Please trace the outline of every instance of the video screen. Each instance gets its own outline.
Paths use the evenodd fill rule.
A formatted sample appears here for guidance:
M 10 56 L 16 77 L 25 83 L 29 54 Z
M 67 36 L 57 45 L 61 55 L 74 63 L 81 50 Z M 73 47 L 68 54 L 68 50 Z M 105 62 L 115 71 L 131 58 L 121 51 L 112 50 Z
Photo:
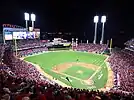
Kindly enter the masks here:
M 34 29 L 36 30 L 32 32 L 28 32 L 24 27 L 24 29 L 16 28 L 11 28 L 5 27 L 4 29 L 3 27 L 4 37 L 5 35 L 5 40 L 19 39 L 31 39 L 40 38 L 40 29 Z
M 12 34 L 12 32 L 5 32 L 5 40 L 12 40 L 13 39 Z
M 35 32 L 27 32 L 26 37 L 26 39 L 35 39 Z
M 35 39 L 35 32 L 13 32 L 13 39 Z
M 36 28 L 34 30 L 35 34 L 35 38 L 40 38 L 40 29 Z
M 40 38 L 40 32 L 35 32 L 35 38 Z

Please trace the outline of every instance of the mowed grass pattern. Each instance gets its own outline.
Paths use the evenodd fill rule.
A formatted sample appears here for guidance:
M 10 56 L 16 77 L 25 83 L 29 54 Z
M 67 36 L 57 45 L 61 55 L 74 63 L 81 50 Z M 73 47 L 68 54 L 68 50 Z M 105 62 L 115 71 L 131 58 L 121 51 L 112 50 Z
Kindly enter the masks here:
M 28 57 L 27 57 L 23 60 L 26 60 L 35 64 L 38 64 L 46 73 L 63 82 L 66 84 L 71 86 L 69 82 L 64 78 L 68 77 L 71 80 L 73 87 L 78 88 L 86 89 L 93 86 L 90 86 L 82 82 L 84 81 L 81 80 L 85 79 L 86 79 L 91 76 L 94 72 L 91 68 L 91 70 L 83 67 L 81 66 L 75 66 L 70 68 L 66 70 L 64 70 L 63 74 L 58 74 L 52 71 L 52 68 L 57 65 L 70 62 L 76 62 L 76 61 L 78 58 L 80 63 L 81 62 L 92 64 L 99 66 L 101 66 L 101 70 L 100 71 L 96 73 L 96 75 L 92 78 L 94 82 L 94 85 L 95 87 L 89 89 L 93 89 L 95 90 L 104 87 L 107 81 L 107 79 L 108 73 L 106 63 L 105 65 L 104 61 L 106 58 L 105 56 L 101 55 L 94 54 L 90 53 L 79 52 L 67 51 L 61 51 L 59 52 L 50 52 L 37 55 Z M 78 71 L 80 70 L 84 71 L 82 73 L 84 74 L 76 74 L 77 70 Z M 70 77 L 71 76 L 73 76 L 79 78 L 80 80 L 75 79 L 77 78 Z M 64 73 L 68 75 L 70 75 L 68 76 L 64 75 Z M 99 80 L 99 76 L 101 76 L 101 77 Z M 102 74 L 104 75 L 101 75 Z

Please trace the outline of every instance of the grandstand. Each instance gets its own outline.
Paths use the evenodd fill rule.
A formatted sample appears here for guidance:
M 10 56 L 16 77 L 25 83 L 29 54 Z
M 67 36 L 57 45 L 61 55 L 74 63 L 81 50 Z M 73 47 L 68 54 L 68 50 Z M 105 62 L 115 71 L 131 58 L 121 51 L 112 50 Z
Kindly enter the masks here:
M 134 38 L 130 40 L 123 44 L 127 45 L 126 46 L 126 49 L 133 51 L 134 51 Z
M 0 72 L 0 99 L 3 100 L 11 100 L 9 99 L 16 100 L 65 100 L 117 100 L 134 100 L 134 93 L 133 95 L 134 87 L 134 71 L 133 73 L 134 67 L 134 61 L 133 63 L 134 56 L 134 52 L 129 50 L 133 48 L 127 48 L 133 45 L 133 38 L 124 44 L 128 46 L 124 49 L 120 51 L 112 53 L 110 57 L 107 59 L 113 72 L 114 72 L 114 85 L 112 88 L 108 89 L 105 88 L 105 91 L 83 89 L 75 88 L 66 87 L 66 83 L 65 85 L 58 84 L 58 80 L 53 79 L 53 77 L 49 78 L 46 74 L 41 73 L 41 70 L 40 70 L 33 64 L 27 62 L 20 58 L 37 55 L 49 51 L 48 44 L 52 43 L 51 42 L 33 39 L 31 40 L 16 40 L 17 45 L 17 48 L 15 46 L 13 41 L 6 41 L 6 44 L 0 44 L 0 59 L 1 63 Z M 107 49 L 107 45 L 103 44 L 81 43 L 76 46 L 74 46 L 72 50 L 82 52 L 87 52 L 93 54 L 93 58 L 95 53 L 97 53 L 97 55 L 102 53 L 103 52 Z M 78 70 L 78 73 L 83 73 L 82 71 Z M 17 56 L 15 55 L 16 51 L 16 48 L 17 50 Z M 81 68 L 81 65 L 77 67 Z M 49 45 L 49 46 L 53 46 L 54 45 Z M 95 62 L 97 65 L 98 63 Z M 69 49 L 71 49 L 70 46 Z

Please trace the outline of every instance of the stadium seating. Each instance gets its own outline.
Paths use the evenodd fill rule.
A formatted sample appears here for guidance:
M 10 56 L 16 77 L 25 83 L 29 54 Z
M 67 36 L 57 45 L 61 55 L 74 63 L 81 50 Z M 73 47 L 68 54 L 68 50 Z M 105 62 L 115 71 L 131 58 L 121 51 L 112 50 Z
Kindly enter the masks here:
M 79 43 L 81 44 L 78 44 L 77 48 L 76 46 L 74 47 L 73 48 L 78 51 L 85 51 L 89 52 L 100 53 L 104 51 L 107 47 L 107 45 L 103 44 L 96 44 L 88 43 L 90 44 L 83 43 Z
M 69 88 L 65 88 L 60 86 L 54 82 L 49 80 L 38 71 L 35 66 L 28 63 L 15 57 L 12 50 L 10 50 L 12 46 L 9 46 L 1 44 L 0 47 L 0 62 L 1 60 L 0 67 L 0 100 L 134 100 L 134 93 L 128 93 L 120 91 L 114 90 L 116 89 L 112 89 L 109 91 L 104 92 L 102 91 L 91 91 L 83 89 Z M 134 61 L 133 63 L 134 55 L 132 52 L 126 50 L 122 50 L 122 51 L 112 54 L 110 58 L 108 60 L 114 72 L 116 72 L 115 77 L 117 73 L 120 75 L 120 79 L 121 89 L 126 90 L 124 91 L 129 91 L 133 92 L 134 90 L 134 84 L 132 84 L 134 75 L 127 72 L 129 71 L 126 70 L 132 69 L 132 66 L 134 66 Z M 83 50 L 82 48 L 86 48 L 84 50 L 94 52 L 101 52 L 107 47 L 104 45 L 98 45 L 94 47 L 94 44 L 90 44 L 88 45 L 84 44 L 80 44 L 79 46 L 80 50 Z M 46 48 L 37 48 L 33 49 L 29 49 L 32 50 L 27 53 L 27 50 L 22 51 L 18 51 L 20 55 L 28 55 L 30 53 L 40 52 L 48 49 Z
M 117 80 L 120 84 L 119 85 L 122 90 L 127 91 L 133 92 L 134 90 L 134 77 L 133 79 L 134 75 L 134 52 L 124 49 L 125 50 L 122 50 L 118 52 L 113 53 L 109 58 L 109 60 L 108 60 L 110 64 L 112 69 L 116 74 L 115 77 L 118 73 L 119 76 L 119 79 Z
M 27 49 L 30 48 L 28 49 L 35 47 L 44 47 L 46 43 L 46 42 L 39 40 L 35 40 L 31 39 L 33 40 L 18 40 L 16 41 L 17 45 L 17 49 L 20 50 Z M 15 40 L 13 41 L 7 41 L 5 42 L 9 45 L 12 45 L 14 49 L 15 47 Z
M 0 73 L 0 80 L 1 84 L 0 99 L 3 100 L 132 100 L 134 99 L 134 95 L 132 94 L 125 94 L 121 92 L 111 92 L 93 91 L 85 90 L 69 88 L 64 88 L 56 84 L 50 84 L 48 83 L 44 85 L 40 85 L 36 84 L 36 82 L 32 80 L 28 79 L 28 80 L 24 78 L 20 78 L 12 75 L 8 73 L 10 71 L 8 70 L 1 70 Z M 27 98 L 29 99 L 26 99 Z
M 44 51 L 48 51 L 48 48 L 46 47 L 37 47 L 39 48 L 35 48 L 23 50 L 19 50 L 18 53 L 18 57 L 22 57 L 34 54 L 43 52 Z
M 125 44 L 127 49 L 134 51 L 134 38 L 131 38 L 133 39 L 126 41 L 128 42 L 123 43 Z

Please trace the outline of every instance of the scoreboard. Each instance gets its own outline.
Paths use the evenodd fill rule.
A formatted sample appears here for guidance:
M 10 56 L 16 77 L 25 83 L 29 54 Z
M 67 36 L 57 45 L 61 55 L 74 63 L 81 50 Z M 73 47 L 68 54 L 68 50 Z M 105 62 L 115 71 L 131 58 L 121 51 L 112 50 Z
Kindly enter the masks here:
M 13 39 L 35 39 L 35 32 L 13 32 Z
M 20 39 L 33 39 L 40 38 L 40 29 L 37 30 L 36 28 L 36 30 L 31 32 L 27 31 L 27 29 L 25 28 L 22 29 L 18 28 L 12 28 L 4 27 L 3 29 L 4 39 L 7 40 Z

